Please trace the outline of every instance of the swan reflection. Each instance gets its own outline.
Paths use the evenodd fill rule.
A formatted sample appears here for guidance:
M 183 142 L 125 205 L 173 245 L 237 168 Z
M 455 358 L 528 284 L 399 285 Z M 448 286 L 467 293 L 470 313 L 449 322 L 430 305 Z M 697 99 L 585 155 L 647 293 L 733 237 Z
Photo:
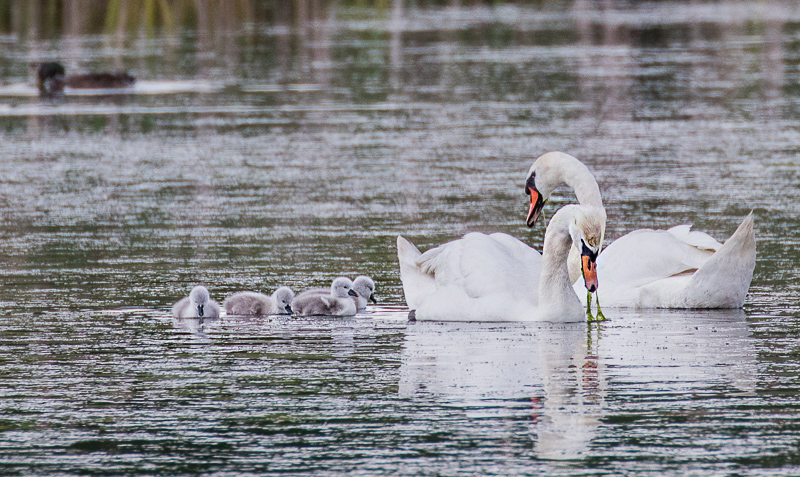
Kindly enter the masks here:
M 445 400 L 449 405 L 461 408 L 468 419 L 489 418 L 523 418 L 528 424 L 536 457 L 546 459 L 581 459 L 589 453 L 591 441 L 600 433 L 604 416 L 624 411 L 631 394 L 659 393 L 752 392 L 755 387 L 755 352 L 743 311 L 617 311 L 611 322 L 599 325 L 534 323 L 417 323 L 409 325 L 405 338 L 400 375 L 399 394 L 406 398 Z

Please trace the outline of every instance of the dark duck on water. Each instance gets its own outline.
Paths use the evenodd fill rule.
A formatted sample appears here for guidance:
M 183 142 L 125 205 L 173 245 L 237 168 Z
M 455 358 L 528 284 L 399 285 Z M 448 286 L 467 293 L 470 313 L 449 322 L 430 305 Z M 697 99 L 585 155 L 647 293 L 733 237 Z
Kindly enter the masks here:
M 41 95 L 46 95 L 55 94 L 63 92 L 65 86 L 74 89 L 115 89 L 131 87 L 137 80 L 126 72 L 120 72 L 110 73 L 106 72 L 98 73 L 90 73 L 70 76 L 66 76 L 64 66 L 56 62 L 46 62 L 38 65 L 37 74 L 37 86 Z

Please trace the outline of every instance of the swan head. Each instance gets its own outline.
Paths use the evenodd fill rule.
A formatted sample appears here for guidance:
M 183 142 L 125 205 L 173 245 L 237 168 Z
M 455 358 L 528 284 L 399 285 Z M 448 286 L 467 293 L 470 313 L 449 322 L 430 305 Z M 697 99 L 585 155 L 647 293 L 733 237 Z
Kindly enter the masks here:
M 204 308 L 210 300 L 209 292 L 206 287 L 202 286 L 195 286 L 190 293 L 189 298 L 192 306 L 196 312 L 198 317 L 204 317 Z
M 293 312 L 291 305 L 294 299 L 295 295 L 291 289 L 287 287 L 281 287 L 276 289 L 272 296 L 279 308 L 283 309 L 288 314 L 292 314 Z
M 369 300 L 374 304 L 377 304 L 374 294 L 375 286 L 374 281 L 370 277 L 366 276 L 358 276 L 353 282 L 353 289 L 359 296 Z
M 525 189 L 525 193 L 530 196 L 530 207 L 526 222 L 528 227 L 532 227 L 540 215 L 544 204 L 551 194 L 556 189 L 564 183 L 564 173 L 563 169 L 564 163 L 569 160 L 578 161 L 573 157 L 560 152 L 548 152 L 535 160 L 530 169 L 526 178 Z
M 573 245 L 580 254 L 581 264 L 581 271 L 587 290 L 594 293 L 599 287 L 596 264 L 597 257 L 602 247 L 606 217 L 605 210 L 597 207 L 581 207 L 580 211 L 574 215 L 574 219 L 570 224 L 569 230 Z
M 353 282 L 349 278 L 345 277 L 337 277 L 333 282 L 331 288 L 331 294 L 335 297 L 341 298 L 345 298 L 349 296 L 356 297 L 359 295 L 353 290 Z
M 572 188 L 581 204 L 602 207 L 602 201 L 597 183 L 594 177 L 587 167 L 574 157 L 562 152 L 549 152 L 537 158 L 532 165 L 526 177 L 525 188 L 525 193 L 530 196 L 530 208 L 526 220 L 527 226 L 532 227 L 540 216 L 542 208 L 550 196 L 555 190 L 564 185 Z

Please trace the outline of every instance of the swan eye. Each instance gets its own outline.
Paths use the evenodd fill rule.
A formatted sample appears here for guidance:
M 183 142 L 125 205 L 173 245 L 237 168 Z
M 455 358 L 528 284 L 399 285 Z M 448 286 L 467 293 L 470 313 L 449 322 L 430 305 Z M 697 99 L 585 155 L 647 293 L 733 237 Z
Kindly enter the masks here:
M 536 190 L 538 191 L 535 184 L 535 172 L 533 172 L 528 178 L 526 181 L 525 188 L 525 194 L 527 195 L 531 195 L 531 190 Z

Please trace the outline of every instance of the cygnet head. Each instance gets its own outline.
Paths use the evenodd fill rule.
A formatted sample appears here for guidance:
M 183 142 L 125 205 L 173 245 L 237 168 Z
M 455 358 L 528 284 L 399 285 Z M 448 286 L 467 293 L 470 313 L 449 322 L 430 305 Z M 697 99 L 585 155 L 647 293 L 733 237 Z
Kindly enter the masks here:
M 208 303 L 210 299 L 209 292 L 206 287 L 202 286 L 196 286 L 191 290 L 189 297 L 191 304 L 197 311 L 197 316 L 202 317 L 204 316 L 204 308 Z
M 337 277 L 333 282 L 331 288 L 331 293 L 334 297 L 341 298 L 345 298 L 349 296 L 358 297 L 357 293 L 353 289 L 353 282 L 349 278 L 345 277 Z
M 353 289 L 359 296 L 369 300 L 376 304 L 377 304 L 374 294 L 375 286 L 374 281 L 370 277 L 366 276 L 358 276 L 353 282 Z
M 570 223 L 569 230 L 573 245 L 581 254 L 581 271 L 585 281 L 586 288 L 591 292 L 595 292 L 599 285 L 597 278 L 596 264 L 597 256 L 602 247 L 606 217 L 605 210 L 599 207 L 584 206 L 577 209 L 578 211 L 574 217 L 574 221 Z
M 293 310 L 292 311 L 291 305 L 294 299 L 295 295 L 291 289 L 287 287 L 281 287 L 276 289 L 272 296 L 279 308 L 284 309 L 287 314 L 292 314 Z

